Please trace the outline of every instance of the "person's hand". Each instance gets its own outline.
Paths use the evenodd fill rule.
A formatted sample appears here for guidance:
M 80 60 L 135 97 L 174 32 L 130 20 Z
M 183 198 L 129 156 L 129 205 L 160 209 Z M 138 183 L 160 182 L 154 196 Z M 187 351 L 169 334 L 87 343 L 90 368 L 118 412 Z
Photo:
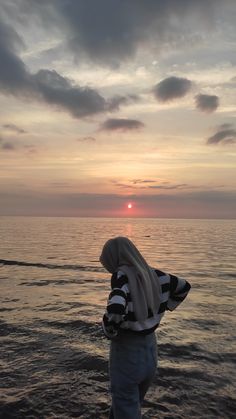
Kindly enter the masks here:
M 112 339 L 116 337 L 118 333 L 118 332 L 115 328 L 114 326 L 110 325 L 105 327 L 104 323 L 102 323 L 104 334 L 110 339 Z

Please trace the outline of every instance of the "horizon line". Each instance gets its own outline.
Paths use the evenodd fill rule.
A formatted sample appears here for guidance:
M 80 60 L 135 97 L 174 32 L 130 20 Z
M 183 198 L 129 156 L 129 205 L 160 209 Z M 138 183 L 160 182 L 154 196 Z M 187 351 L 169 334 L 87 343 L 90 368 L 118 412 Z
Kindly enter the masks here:
M 151 217 L 146 216 L 146 217 L 124 216 L 103 216 L 77 215 L 34 215 L 14 214 L 16 215 L 11 214 L 5 215 L 0 213 L 0 217 L 12 217 L 33 218 L 81 218 L 85 219 L 88 218 L 93 219 L 91 218 L 108 219 L 130 219 L 128 220 L 137 219 L 156 219 L 177 220 L 227 220 L 232 221 L 236 220 L 236 216 L 235 218 L 214 217 L 210 218 L 202 217 Z

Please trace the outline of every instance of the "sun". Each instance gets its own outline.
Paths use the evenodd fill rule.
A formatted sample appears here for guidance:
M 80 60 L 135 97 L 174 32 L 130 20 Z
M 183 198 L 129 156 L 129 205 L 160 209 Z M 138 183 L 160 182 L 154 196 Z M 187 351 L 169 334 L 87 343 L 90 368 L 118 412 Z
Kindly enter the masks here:
M 132 204 L 130 203 L 129 202 L 127 206 L 129 210 L 130 209 L 132 208 Z

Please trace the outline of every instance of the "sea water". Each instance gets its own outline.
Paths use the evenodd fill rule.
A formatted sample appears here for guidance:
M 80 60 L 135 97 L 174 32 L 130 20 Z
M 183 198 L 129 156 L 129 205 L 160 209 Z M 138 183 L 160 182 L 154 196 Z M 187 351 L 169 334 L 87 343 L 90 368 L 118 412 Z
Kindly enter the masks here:
M 103 419 L 107 418 L 110 403 L 108 369 L 109 342 L 102 333 L 101 322 L 110 288 L 110 276 L 98 262 L 103 244 L 109 238 L 120 235 L 129 237 L 138 247 L 150 265 L 188 280 L 192 286 L 189 296 L 174 312 L 166 312 L 161 324 L 156 332 L 158 343 L 158 372 L 149 393 L 143 409 L 144 417 L 150 419 L 235 418 L 235 405 L 234 370 L 235 366 L 234 333 L 236 260 L 235 256 L 236 220 L 121 219 L 82 218 L 0 217 L 0 330 L 1 334 L 0 355 L 1 360 L 0 377 L 0 417 L 4 419 L 11 418 L 64 418 Z

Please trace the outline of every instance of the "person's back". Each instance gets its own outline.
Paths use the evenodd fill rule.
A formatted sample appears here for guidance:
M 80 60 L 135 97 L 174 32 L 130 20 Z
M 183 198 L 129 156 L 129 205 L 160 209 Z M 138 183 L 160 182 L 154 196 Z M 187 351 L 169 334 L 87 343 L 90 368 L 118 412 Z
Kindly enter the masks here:
M 136 332 L 144 334 L 148 334 L 154 331 L 158 327 L 163 316 L 166 310 L 173 311 L 186 297 L 190 289 L 190 284 L 186 281 L 171 274 L 168 274 L 156 269 L 154 271 L 161 286 L 161 294 L 160 303 L 158 311 L 154 313 L 149 309 L 148 318 L 140 322 L 137 320 L 135 314 L 127 276 L 120 268 L 118 271 L 112 274 L 111 281 L 111 287 L 112 291 L 109 296 L 107 308 L 103 318 L 103 326 L 104 332 L 109 339 L 117 335 L 118 331 L 123 332 Z
M 111 281 L 111 290 L 102 323 L 105 335 L 111 340 L 109 367 L 111 385 L 112 405 L 110 412 L 110 418 L 121 419 L 141 419 L 141 404 L 150 385 L 155 375 L 157 363 L 157 348 L 155 332 L 166 310 L 174 310 L 186 297 L 191 287 L 188 282 L 175 276 L 150 267 L 133 243 L 125 237 L 118 237 L 105 243 L 100 259 L 104 267 L 112 274 Z

